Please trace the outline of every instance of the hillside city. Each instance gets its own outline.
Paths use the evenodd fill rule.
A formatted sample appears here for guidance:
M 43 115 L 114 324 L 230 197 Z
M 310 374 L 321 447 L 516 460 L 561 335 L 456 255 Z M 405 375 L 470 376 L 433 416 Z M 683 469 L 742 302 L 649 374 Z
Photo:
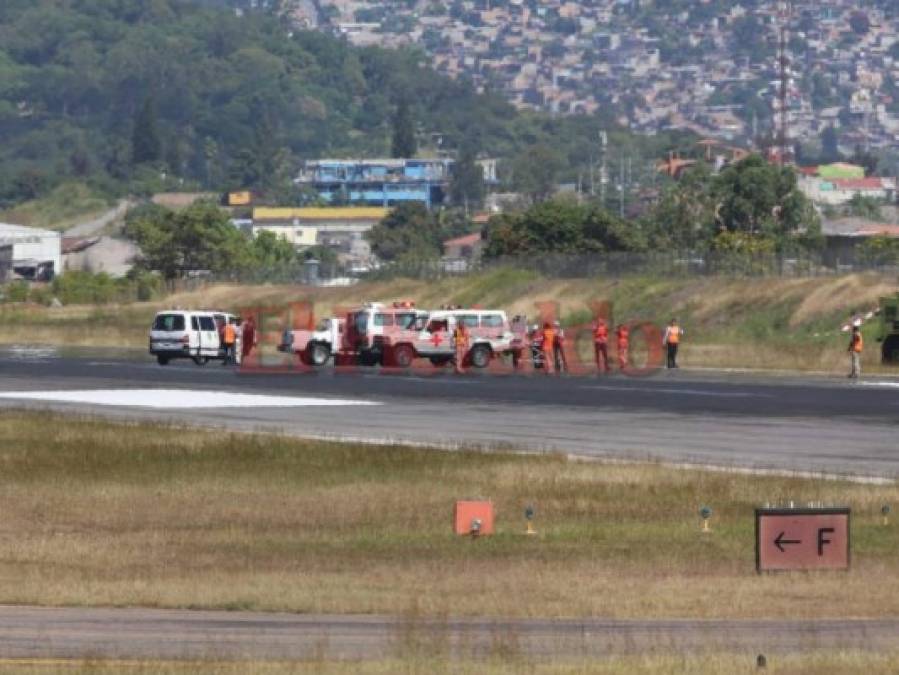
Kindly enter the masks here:
M 866 3 L 863 10 L 855 0 L 796 0 L 786 13 L 786 3 L 769 0 L 680 2 L 657 0 L 552 0 L 540 3 L 523 0 L 477 0 L 388 2 L 363 0 L 322 0 L 319 7 L 308 1 L 294 3 L 291 16 L 298 26 L 335 31 L 355 45 L 422 48 L 437 70 L 450 76 L 469 78 L 478 88 L 501 92 L 517 106 L 567 114 L 614 110 L 618 123 L 649 135 L 665 129 L 691 130 L 700 135 L 724 140 L 753 139 L 772 130 L 779 106 L 781 26 L 785 27 L 788 74 L 789 136 L 799 142 L 815 141 L 830 126 L 838 131 L 840 147 L 892 148 L 899 142 L 899 14 L 888 2 Z

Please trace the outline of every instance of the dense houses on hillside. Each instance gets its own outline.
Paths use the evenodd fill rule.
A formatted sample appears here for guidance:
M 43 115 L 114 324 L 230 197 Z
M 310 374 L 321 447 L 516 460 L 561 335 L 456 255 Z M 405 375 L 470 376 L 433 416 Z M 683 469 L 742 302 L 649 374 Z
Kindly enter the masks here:
M 883 10 L 889 3 L 867 3 L 863 12 L 855 0 L 794 0 L 789 17 L 781 12 L 782 3 L 771 0 L 748 2 L 713 0 L 692 3 L 688 11 L 673 11 L 651 0 L 455 0 L 449 3 L 421 0 L 396 3 L 379 0 L 321 0 L 321 29 L 334 30 L 356 45 L 418 46 L 428 53 L 437 69 L 453 77 L 467 76 L 480 88 L 501 91 L 517 106 L 540 108 L 559 113 L 592 112 L 601 108 L 615 111 L 620 123 L 647 133 L 670 128 L 693 130 L 702 135 L 731 141 L 771 131 L 778 109 L 780 28 L 783 24 L 794 75 L 790 76 L 788 104 L 792 138 L 815 139 L 828 127 L 837 128 L 840 144 L 850 151 L 857 145 L 876 148 L 899 145 L 899 36 L 899 14 Z

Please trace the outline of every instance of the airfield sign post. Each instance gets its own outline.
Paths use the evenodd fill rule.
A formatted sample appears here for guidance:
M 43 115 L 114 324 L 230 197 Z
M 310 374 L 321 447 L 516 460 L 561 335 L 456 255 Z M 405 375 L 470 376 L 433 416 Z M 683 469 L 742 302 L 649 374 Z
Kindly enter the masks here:
M 850 509 L 846 507 L 823 507 L 819 508 L 758 508 L 755 512 L 756 550 L 756 568 L 758 572 L 797 570 L 848 570 L 850 561 Z

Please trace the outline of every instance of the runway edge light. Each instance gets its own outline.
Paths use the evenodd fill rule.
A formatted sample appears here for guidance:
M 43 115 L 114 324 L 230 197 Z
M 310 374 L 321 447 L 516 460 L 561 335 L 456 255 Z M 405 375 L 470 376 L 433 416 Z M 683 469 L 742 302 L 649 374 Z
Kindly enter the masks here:
M 533 519 L 535 515 L 535 510 L 533 505 L 529 504 L 525 509 L 524 513 L 526 520 L 527 527 L 526 528 L 526 535 L 536 535 L 536 531 L 533 525 Z
M 702 521 L 702 533 L 710 533 L 711 531 L 709 524 L 710 519 L 712 515 L 712 509 L 708 506 L 702 506 L 699 511 Z

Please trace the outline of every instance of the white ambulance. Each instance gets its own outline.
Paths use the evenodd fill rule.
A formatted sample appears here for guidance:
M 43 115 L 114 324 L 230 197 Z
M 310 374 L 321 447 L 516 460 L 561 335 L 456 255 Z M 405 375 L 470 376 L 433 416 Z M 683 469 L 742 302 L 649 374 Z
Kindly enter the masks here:
M 382 303 L 367 303 L 358 309 L 350 312 L 346 316 L 340 356 L 342 360 L 351 359 L 363 365 L 390 365 L 404 368 L 410 366 L 415 356 L 414 343 L 419 332 L 426 323 L 428 312 L 416 309 L 414 303 L 407 301 L 399 301 L 389 305 Z
M 458 323 L 462 323 L 467 327 L 469 335 L 469 349 L 466 356 L 466 364 L 476 368 L 483 368 L 489 365 L 492 358 L 509 354 L 520 356 L 520 352 L 523 347 L 520 337 L 513 333 L 505 312 L 501 310 L 473 309 L 451 309 L 430 312 L 426 323 L 416 337 L 414 347 L 417 356 L 429 358 L 434 365 L 445 365 L 455 357 L 454 332 Z

